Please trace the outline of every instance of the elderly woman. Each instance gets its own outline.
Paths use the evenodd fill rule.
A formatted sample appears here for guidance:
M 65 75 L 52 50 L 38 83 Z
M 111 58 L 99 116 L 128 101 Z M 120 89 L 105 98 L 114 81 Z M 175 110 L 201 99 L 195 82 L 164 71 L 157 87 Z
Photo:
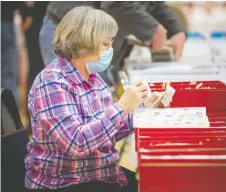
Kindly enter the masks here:
M 114 19 L 103 11 L 88 7 L 83 6 L 72 9 L 61 21 L 55 33 L 53 44 L 54 50 L 59 57 L 53 61 L 37 76 L 29 93 L 28 105 L 31 118 L 33 134 L 32 140 L 27 146 L 29 152 L 25 160 L 26 171 L 25 180 L 25 186 L 30 189 L 43 189 L 43 191 L 84 192 L 92 191 L 99 192 L 111 192 L 123 191 L 123 186 L 127 185 L 128 181 L 122 169 L 119 165 L 119 154 L 114 148 L 115 143 L 129 134 L 133 131 L 132 120 L 132 110 L 142 104 L 147 96 L 147 86 L 141 83 L 129 87 L 125 92 L 117 103 L 112 103 L 111 91 L 97 73 L 106 70 L 111 61 L 113 54 L 112 42 L 117 32 L 118 28 L 117 24 Z

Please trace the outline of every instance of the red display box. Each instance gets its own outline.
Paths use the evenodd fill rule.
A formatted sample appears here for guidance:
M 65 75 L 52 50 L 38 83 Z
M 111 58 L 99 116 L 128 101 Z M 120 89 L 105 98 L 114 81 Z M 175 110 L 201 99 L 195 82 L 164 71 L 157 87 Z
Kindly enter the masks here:
M 137 127 L 136 132 L 136 150 L 138 155 L 139 169 L 138 167 L 139 177 L 139 191 L 144 192 L 226 192 L 226 87 L 224 83 L 217 81 L 205 81 L 196 83 L 184 82 L 171 82 L 171 86 L 176 90 L 173 100 L 169 107 L 206 107 L 210 124 L 210 128 L 153 128 L 147 128 Z M 150 85 L 151 91 L 164 91 L 164 87 L 163 83 L 157 83 Z M 201 82 L 201 87 L 197 87 Z
M 169 105 L 172 107 L 201 107 L 205 106 L 207 109 L 207 111 L 211 110 L 222 110 L 226 109 L 226 88 L 225 84 L 219 81 L 203 81 L 203 82 L 197 82 L 192 84 L 189 82 L 173 82 L 169 84 L 176 90 L 172 103 Z M 162 83 L 155 83 L 154 85 L 150 85 L 151 90 L 154 91 L 164 91 L 165 89 L 164 84 Z M 196 89 L 196 87 L 201 83 L 202 83 L 202 86 Z

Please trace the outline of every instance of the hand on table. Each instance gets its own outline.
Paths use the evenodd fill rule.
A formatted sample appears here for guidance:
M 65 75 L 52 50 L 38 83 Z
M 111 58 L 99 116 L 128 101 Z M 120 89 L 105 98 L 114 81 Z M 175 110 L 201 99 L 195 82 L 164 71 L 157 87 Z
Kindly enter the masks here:
M 153 51 L 158 51 L 163 49 L 166 43 L 167 37 L 167 30 L 160 24 L 159 24 L 155 33 L 151 41 L 147 42 L 148 45 L 149 43 L 150 50 Z
M 186 36 L 184 32 L 180 32 L 174 35 L 168 40 L 166 42 L 166 46 L 172 47 L 174 51 L 175 59 L 177 61 L 179 60 L 182 54 L 184 46 L 186 40 Z

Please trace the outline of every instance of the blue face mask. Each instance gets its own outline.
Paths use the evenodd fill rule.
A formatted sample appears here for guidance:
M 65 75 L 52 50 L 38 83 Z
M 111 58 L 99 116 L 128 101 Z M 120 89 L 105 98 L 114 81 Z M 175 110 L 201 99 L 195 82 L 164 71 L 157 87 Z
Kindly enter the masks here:
M 100 59 L 98 61 L 94 62 L 84 62 L 86 63 L 86 67 L 89 73 L 97 73 L 105 71 L 109 66 L 111 62 L 113 55 L 113 48 L 109 48 L 109 49 L 105 51 L 101 51 L 100 54 Z

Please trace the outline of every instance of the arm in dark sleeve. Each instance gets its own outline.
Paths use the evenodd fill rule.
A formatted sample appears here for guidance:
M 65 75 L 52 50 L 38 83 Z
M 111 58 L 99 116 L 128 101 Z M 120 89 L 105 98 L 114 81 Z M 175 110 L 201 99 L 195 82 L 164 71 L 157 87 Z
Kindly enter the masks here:
M 165 3 L 155 3 L 157 4 L 154 10 L 151 11 L 152 16 L 156 19 L 166 28 L 168 32 L 167 31 L 168 38 L 169 38 L 175 34 L 181 32 L 185 32 L 185 28 L 183 24 L 179 20 L 173 12 Z
M 23 20 L 27 17 L 30 16 L 32 17 L 35 12 L 34 13 L 35 9 L 33 8 L 31 8 L 27 6 L 26 5 L 24 1 L 20 1 L 19 8 L 19 10 L 22 16 Z
M 8 20 L 12 22 L 13 22 L 14 12 L 16 10 L 18 10 L 20 13 L 23 19 L 23 20 L 28 16 L 32 16 L 34 12 L 34 9 L 26 6 L 24 1 L 3 1 L 2 3 L 1 1 L 2 13 L 1 11 L 2 20 Z
M 142 41 L 146 41 L 151 40 L 157 29 L 158 23 L 159 25 L 158 21 L 149 14 L 146 9 L 146 6 L 140 3 L 141 2 L 129 1 L 109 1 L 107 2 L 102 2 L 101 4 L 101 8 L 109 14 L 114 17 L 117 22 L 119 26 L 119 31 L 121 31 L 125 34 L 131 34 L 135 35 L 138 39 Z

